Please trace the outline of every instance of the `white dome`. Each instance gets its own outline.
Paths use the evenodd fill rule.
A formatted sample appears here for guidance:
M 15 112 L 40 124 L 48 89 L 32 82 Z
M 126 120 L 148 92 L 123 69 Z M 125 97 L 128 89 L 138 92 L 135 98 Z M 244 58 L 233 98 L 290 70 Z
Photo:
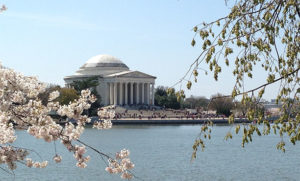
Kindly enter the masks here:
M 90 58 L 83 66 L 84 67 L 127 67 L 122 61 L 117 58 L 110 55 L 98 55 Z
M 98 55 L 90 58 L 80 69 L 75 72 L 74 76 L 94 76 L 98 75 L 103 76 L 120 72 L 124 71 L 128 71 L 129 69 L 126 64 L 125 64 L 120 60 L 110 55 Z

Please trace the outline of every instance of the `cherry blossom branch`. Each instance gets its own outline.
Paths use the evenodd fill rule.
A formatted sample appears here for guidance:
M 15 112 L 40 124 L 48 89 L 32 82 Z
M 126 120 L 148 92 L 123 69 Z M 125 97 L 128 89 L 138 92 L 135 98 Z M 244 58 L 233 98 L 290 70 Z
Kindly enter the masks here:
M 47 166 L 48 161 L 39 162 L 33 161 L 27 157 L 29 153 L 34 152 L 41 158 L 41 156 L 34 150 L 9 145 L 17 139 L 15 132 L 15 128 L 13 124 L 21 126 L 28 126 L 27 133 L 38 139 L 42 139 L 47 142 L 53 142 L 55 153 L 53 160 L 58 163 L 62 160 L 61 156 L 57 155 L 56 145 L 55 141 L 60 140 L 67 150 L 74 153 L 74 156 L 77 161 L 76 166 L 82 168 L 86 167 L 90 157 L 85 155 L 86 151 L 85 147 L 89 148 L 101 155 L 101 157 L 107 166 L 105 170 L 110 173 L 116 174 L 120 174 L 121 178 L 125 179 L 129 179 L 134 176 L 130 171 L 134 166 L 129 157 L 129 150 L 124 149 L 116 153 L 116 158 L 112 158 L 108 155 L 98 150 L 79 140 L 80 135 L 84 132 L 85 125 L 92 120 L 82 113 L 89 108 L 91 103 L 96 101 L 96 97 L 91 94 L 90 90 L 82 90 L 80 97 L 67 105 L 63 105 L 53 101 L 60 96 L 58 91 L 51 92 L 48 99 L 47 105 L 42 104 L 41 100 L 39 99 L 38 95 L 46 92 L 46 85 L 41 83 L 34 77 L 28 77 L 0 65 L 0 96 L 1 100 L 0 113 L 0 164 L 6 164 L 11 171 L 17 168 L 17 163 L 25 164 L 28 167 L 43 168 Z M 105 112 L 98 112 L 99 118 L 102 114 L 109 119 L 98 121 L 94 123 L 93 128 L 102 129 L 109 129 L 112 125 L 110 118 L 115 116 L 113 111 Z M 64 126 L 57 124 L 55 120 L 49 116 L 49 111 L 56 111 L 59 116 L 77 120 L 76 125 L 70 122 L 65 124 Z M 81 145 L 73 144 L 73 141 L 78 141 Z M 104 161 L 103 157 L 108 158 L 107 162 Z
M 33 152 L 34 153 L 41 159 L 39 160 L 43 160 L 40 154 L 36 151 L 35 150 L 22 147 L 18 147 L 16 146 L 10 145 L 11 147 L 19 149 L 22 149 Z
M 9 174 L 14 175 L 14 173 L 12 173 L 5 169 L 1 167 L 0 168 L 3 172 L 4 171 Z
M 108 159 L 110 159 L 112 158 L 108 155 L 100 151 L 85 143 L 78 139 L 76 141 L 91 149 L 102 156 L 104 156 Z

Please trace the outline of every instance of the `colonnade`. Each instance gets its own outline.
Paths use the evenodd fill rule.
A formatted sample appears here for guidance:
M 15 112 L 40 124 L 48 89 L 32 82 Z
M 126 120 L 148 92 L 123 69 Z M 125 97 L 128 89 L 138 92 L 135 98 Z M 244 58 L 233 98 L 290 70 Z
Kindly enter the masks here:
M 142 82 L 108 82 L 107 85 L 107 92 L 108 94 L 107 99 L 107 103 L 111 105 L 128 105 L 139 104 L 154 105 L 154 83 Z

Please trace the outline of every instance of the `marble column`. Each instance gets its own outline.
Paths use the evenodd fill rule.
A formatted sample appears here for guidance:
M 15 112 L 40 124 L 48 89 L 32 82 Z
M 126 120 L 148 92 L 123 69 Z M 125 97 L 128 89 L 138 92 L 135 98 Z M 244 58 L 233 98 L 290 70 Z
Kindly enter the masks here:
M 152 85 L 152 100 L 151 105 L 154 105 L 154 82 Z
M 105 99 L 105 105 L 109 105 L 110 103 L 110 85 L 107 81 L 106 86 L 106 90 L 105 95 L 106 93 L 106 99 L 105 97 L 106 101 Z
M 117 105 L 117 87 L 118 83 L 116 81 L 114 84 L 114 105 Z
M 133 104 L 133 85 L 134 85 L 131 81 L 130 83 L 130 104 Z
M 144 83 L 144 104 L 148 105 L 147 104 L 147 83 Z
M 142 87 L 142 98 L 141 103 L 144 104 L 145 103 L 144 99 L 145 101 L 144 97 L 145 98 L 144 90 L 145 92 L 144 87 L 145 84 L 143 83 L 141 83 Z
M 136 83 L 136 104 L 137 104 L 141 103 L 139 101 L 139 83 Z
M 149 102 L 150 96 L 150 84 L 148 83 L 146 83 L 146 102 L 145 102 L 148 106 L 149 104 L 150 100 Z
M 123 105 L 123 84 L 121 81 L 119 85 L 120 85 L 120 93 L 119 91 L 120 95 L 119 104 L 122 105 Z
M 129 104 L 128 103 L 128 84 L 129 83 L 125 82 L 125 105 Z
M 109 83 L 110 91 L 110 100 L 109 104 L 112 105 L 113 103 L 113 83 Z

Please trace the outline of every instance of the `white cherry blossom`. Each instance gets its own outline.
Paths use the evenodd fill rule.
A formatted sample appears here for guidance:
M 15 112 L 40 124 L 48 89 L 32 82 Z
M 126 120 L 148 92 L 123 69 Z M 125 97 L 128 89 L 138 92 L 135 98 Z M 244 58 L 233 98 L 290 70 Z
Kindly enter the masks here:
M 59 95 L 58 90 L 50 93 L 47 105 L 45 107 L 37 96 L 46 91 L 46 84 L 42 83 L 35 77 L 28 77 L 9 69 L 2 67 L 0 62 L 0 165 L 5 164 L 9 169 L 13 170 L 17 168 L 17 162 L 21 162 L 28 167 L 40 168 L 44 168 L 48 165 L 48 161 L 33 161 L 29 156 L 30 151 L 25 149 L 11 146 L 10 144 L 15 142 L 16 139 L 20 139 L 15 134 L 15 129 L 13 125 L 26 128 L 28 134 L 38 139 L 42 139 L 47 142 L 51 142 L 58 141 L 63 144 L 66 149 L 74 154 L 74 157 L 77 161 L 76 166 L 82 168 L 87 167 L 90 157 L 86 156 L 87 150 L 85 144 L 78 139 L 84 131 L 85 125 L 92 120 L 85 115 L 82 115 L 84 111 L 90 108 L 91 104 L 96 101 L 96 97 L 92 95 L 90 90 L 82 90 L 80 97 L 67 105 L 60 105 L 59 102 L 54 102 Z M 99 151 L 97 153 L 108 158 L 108 166 L 105 170 L 109 173 L 119 173 L 123 179 L 129 179 L 133 176 L 127 171 L 135 167 L 129 158 L 129 151 L 124 149 L 117 153 L 115 159 Z M 101 121 L 95 122 L 93 127 L 99 129 L 108 129 L 112 127 L 111 119 L 115 116 L 114 110 L 100 110 L 98 114 Z M 50 111 L 56 111 L 58 115 L 67 117 L 67 120 L 72 119 L 77 120 L 76 124 L 69 122 L 64 125 L 60 125 L 48 115 Z M 55 153 L 53 160 L 57 163 L 62 162 L 62 157 Z M 76 145 L 77 141 L 83 145 Z M 5 6 L 0 10 L 6 10 Z

